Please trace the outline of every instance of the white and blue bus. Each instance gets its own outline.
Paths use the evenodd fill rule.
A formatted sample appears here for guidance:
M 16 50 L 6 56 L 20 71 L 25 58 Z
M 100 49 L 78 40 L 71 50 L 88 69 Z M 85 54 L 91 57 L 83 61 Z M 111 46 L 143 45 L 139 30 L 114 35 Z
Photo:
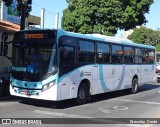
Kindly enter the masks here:
M 127 39 L 123 39 L 96 34 L 81 34 L 70 32 L 65 31 L 61 29 L 55 29 L 51 30 L 28 30 L 17 32 L 14 37 L 13 42 L 13 54 L 12 61 L 11 76 L 10 91 L 11 95 L 19 96 L 29 98 L 57 101 L 74 98 L 76 103 L 80 104 L 84 104 L 89 99 L 91 95 L 120 90 L 130 88 L 132 93 L 136 93 L 139 86 L 148 82 L 152 81 L 155 74 L 156 69 L 155 58 L 155 47 L 147 45 L 138 44 L 131 41 Z

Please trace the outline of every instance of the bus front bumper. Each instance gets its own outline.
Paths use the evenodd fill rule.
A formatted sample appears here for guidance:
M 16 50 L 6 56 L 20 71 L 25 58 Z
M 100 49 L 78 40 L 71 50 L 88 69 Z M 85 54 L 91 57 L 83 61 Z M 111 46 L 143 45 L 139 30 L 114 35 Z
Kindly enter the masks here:
M 12 85 L 10 85 L 10 94 L 16 96 L 35 99 L 47 100 L 58 101 L 57 93 L 57 89 L 56 86 L 54 86 L 51 88 L 45 91 L 39 90 L 32 90 L 24 89 L 20 88 L 12 87 Z

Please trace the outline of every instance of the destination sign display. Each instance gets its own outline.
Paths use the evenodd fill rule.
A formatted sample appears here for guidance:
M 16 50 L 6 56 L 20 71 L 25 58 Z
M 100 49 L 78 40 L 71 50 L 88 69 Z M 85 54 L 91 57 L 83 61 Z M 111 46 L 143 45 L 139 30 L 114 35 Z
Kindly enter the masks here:
M 26 34 L 26 39 L 35 39 L 38 38 L 36 39 L 44 38 L 44 34 Z
M 56 37 L 56 32 L 58 31 L 51 31 L 47 30 L 49 31 L 45 30 L 47 31 L 43 30 L 38 30 L 40 31 L 36 30 L 38 31 L 24 31 L 15 33 L 14 40 L 23 40 L 26 39 L 26 40 L 30 39 L 28 40 L 33 39 L 55 39 Z

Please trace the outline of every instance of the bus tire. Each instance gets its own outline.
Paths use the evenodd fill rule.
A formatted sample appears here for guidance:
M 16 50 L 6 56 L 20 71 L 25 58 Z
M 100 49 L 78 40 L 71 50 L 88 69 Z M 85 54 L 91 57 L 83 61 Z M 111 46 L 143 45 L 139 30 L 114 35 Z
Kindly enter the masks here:
M 136 94 L 138 90 L 138 79 L 137 78 L 133 78 L 132 82 L 131 91 L 134 95 L 135 92 Z
M 77 97 L 75 101 L 76 104 L 81 105 L 86 103 L 89 98 L 89 89 L 87 85 L 88 84 L 82 83 L 81 83 L 78 89 Z
M 0 98 L 3 94 L 3 85 L 4 84 L 0 83 Z
M 3 84 L 4 89 L 4 93 L 2 94 L 6 95 L 10 95 L 9 87 L 10 81 L 9 80 L 5 80 Z

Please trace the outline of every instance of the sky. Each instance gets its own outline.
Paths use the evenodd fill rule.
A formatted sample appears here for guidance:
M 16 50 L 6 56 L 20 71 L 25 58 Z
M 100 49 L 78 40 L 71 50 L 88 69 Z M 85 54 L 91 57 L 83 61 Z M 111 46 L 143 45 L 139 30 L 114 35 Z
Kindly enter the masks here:
M 32 0 L 32 10 L 31 14 L 36 16 L 40 16 L 41 14 L 41 8 L 44 8 L 45 10 L 45 22 L 44 27 L 47 28 L 55 28 L 55 14 L 58 13 L 59 13 L 59 28 L 61 28 L 61 19 L 63 14 L 63 10 L 67 8 L 68 4 L 67 5 L 66 0 Z M 154 0 L 154 3 L 151 5 L 150 10 L 148 14 L 145 14 L 145 16 L 148 21 L 145 26 L 154 30 L 159 30 L 156 28 L 160 28 L 160 0 Z M 120 35 L 124 33 L 124 31 L 118 31 L 117 37 L 118 36 L 122 36 Z
M 47 28 L 55 28 L 55 14 L 58 13 L 59 13 L 59 26 L 61 29 L 61 19 L 63 14 L 63 10 L 67 8 L 68 4 L 67 5 L 66 0 L 32 0 L 32 12 L 30 14 L 37 16 L 41 16 L 41 8 L 44 8 L 45 10 L 45 16 L 44 27 Z

